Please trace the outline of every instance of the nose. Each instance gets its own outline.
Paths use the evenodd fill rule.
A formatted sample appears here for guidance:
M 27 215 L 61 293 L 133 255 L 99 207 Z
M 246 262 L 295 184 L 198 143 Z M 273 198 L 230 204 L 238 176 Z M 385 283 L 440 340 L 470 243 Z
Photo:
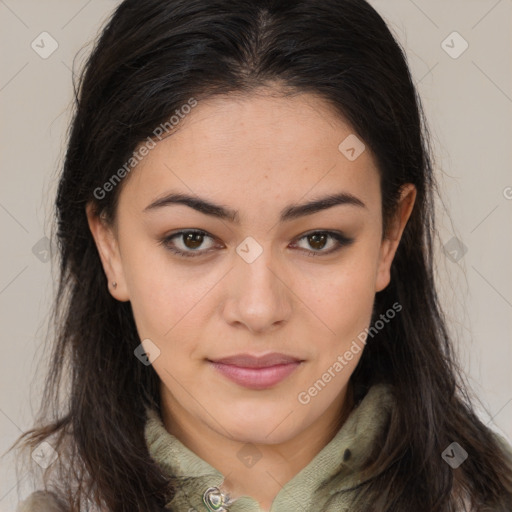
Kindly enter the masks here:
M 225 320 L 230 324 L 238 327 L 243 326 L 253 334 L 264 333 L 275 329 L 285 324 L 289 319 L 292 311 L 294 295 L 290 287 L 288 274 L 271 258 L 271 250 L 265 250 L 256 260 L 249 263 L 241 258 L 236 258 L 235 267 L 229 274 L 229 281 L 227 285 L 227 296 L 223 310 Z

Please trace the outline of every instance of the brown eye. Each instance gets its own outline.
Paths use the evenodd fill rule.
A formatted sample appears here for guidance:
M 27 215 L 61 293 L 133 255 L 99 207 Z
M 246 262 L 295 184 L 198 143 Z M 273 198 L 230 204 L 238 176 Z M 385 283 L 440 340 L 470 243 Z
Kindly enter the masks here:
M 208 246 L 204 247 L 205 240 L 209 239 L 213 241 L 213 238 L 204 231 L 194 230 L 184 230 L 164 238 L 160 242 L 167 249 L 181 256 L 188 257 L 194 257 L 203 255 L 211 249 L 214 244 L 212 243 Z
M 308 256 L 318 256 L 331 254 L 341 249 L 342 247 L 350 245 L 355 239 L 349 238 L 338 232 L 330 231 L 317 231 L 315 232 L 311 232 L 301 237 L 298 241 L 305 240 L 310 248 L 315 249 L 312 251 L 306 247 L 305 249 Z M 329 245 L 329 240 L 331 240 L 330 247 L 328 250 L 322 250 Z

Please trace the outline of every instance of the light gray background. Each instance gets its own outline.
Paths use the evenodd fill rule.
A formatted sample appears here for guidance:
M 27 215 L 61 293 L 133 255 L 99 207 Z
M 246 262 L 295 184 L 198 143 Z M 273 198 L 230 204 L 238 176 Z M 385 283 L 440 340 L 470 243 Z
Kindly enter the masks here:
M 489 412 L 481 410 L 482 418 L 495 430 L 512 439 L 512 269 L 511 217 L 512 211 L 512 55 L 511 38 L 512 0 L 371 0 L 406 49 L 413 76 L 419 89 L 434 138 L 436 165 L 443 201 L 452 218 L 439 209 L 440 238 L 437 245 L 438 277 L 449 323 L 470 382 Z M 0 0 L 1 54 L 0 88 L 2 164 L 1 168 L 0 219 L 2 246 L 0 273 L 0 307 L 2 326 L 0 385 L 0 454 L 4 453 L 20 433 L 29 428 L 40 397 L 39 381 L 44 371 L 42 343 L 56 275 L 55 258 L 45 262 L 45 236 L 50 236 L 51 214 L 59 167 L 62 161 L 72 93 L 71 76 L 74 57 L 83 46 L 75 64 L 81 65 L 99 28 L 118 2 L 107 0 Z M 13 511 L 18 500 L 13 456 L 0 458 L 0 511 Z M 40 33 L 47 32 L 59 43 L 56 51 L 44 59 L 31 48 L 32 41 L 47 52 L 51 41 Z M 458 252 L 448 255 L 444 247 L 454 236 L 460 241 L 448 246 L 451 250 L 458 245 Z M 453 59 L 463 48 L 463 39 L 451 35 L 455 30 L 470 46 L 459 56 Z M 21 474 L 21 488 L 28 486 L 28 478 Z

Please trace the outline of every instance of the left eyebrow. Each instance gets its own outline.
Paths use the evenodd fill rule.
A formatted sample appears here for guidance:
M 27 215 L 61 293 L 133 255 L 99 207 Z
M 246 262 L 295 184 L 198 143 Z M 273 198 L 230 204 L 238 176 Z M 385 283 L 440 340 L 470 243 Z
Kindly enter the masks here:
M 204 214 L 208 215 L 239 224 L 239 211 L 221 205 L 215 204 L 205 199 L 178 192 L 167 194 L 167 195 L 154 201 L 143 209 L 144 212 L 153 211 L 162 207 L 180 204 L 190 207 Z M 366 206 L 359 198 L 349 193 L 341 192 L 336 194 L 332 194 L 301 204 L 293 204 L 286 207 L 280 212 L 280 222 L 290 221 L 305 216 L 310 215 L 329 208 L 340 205 L 348 205 L 366 208 Z

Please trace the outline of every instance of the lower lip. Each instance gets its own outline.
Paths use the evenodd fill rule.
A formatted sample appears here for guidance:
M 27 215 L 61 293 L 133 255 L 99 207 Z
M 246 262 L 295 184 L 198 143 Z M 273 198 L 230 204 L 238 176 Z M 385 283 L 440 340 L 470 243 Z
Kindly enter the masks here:
M 240 367 L 233 365 L 211 362 L 210 363 L 215 369 L 222 373 L 225 377 L 242 386 L 253 389 L 264 389 L 272 387 L 283 380 L 293 372 L 301 363 L 299 361 L 292 363 L 282 364 L 261 368 L 254 368 Z

